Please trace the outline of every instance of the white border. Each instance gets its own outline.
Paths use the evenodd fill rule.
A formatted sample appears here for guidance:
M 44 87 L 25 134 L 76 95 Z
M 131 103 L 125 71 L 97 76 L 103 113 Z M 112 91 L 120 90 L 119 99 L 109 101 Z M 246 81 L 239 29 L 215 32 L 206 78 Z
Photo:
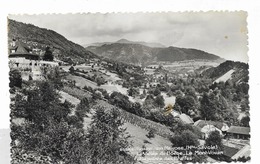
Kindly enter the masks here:
M 242 10 L 248 12 L 248 25 L 249 37 L 248 41 L 249 45 L 249 52 L 250 82 L 249 80 L 250 88 L 249 94 L 250 96 L 252 141 L 251 142 L 253 150 L 252 153 L 253 158 L 251 163 L 257 163 L 257 146 L 256 146 L 258 138 L 258 126 L 259 114 L 260 109 L 258 109 L 258 94 L 260 83 L 259 76 L 260 78 L 259 69 L 259 51 L 260 43 L 259 39 L 260 35 L 259 29 L 260 29 L 259 23 L 260 17 L 260 3 L 256 0 L 177 0 L 102 0 L 28 0 L 10 0 L 4 1 L 5 2 L 0 1 L 0 48 L 2 57 L 0 61 L 1 69 L 0 73 L 1 81 L 1 89 L 0 96 L 1 100 L 0 119 L 0 129 L 9 128 L 9 106 L 8 75 L 9 67 L 8 69 L 7 50 L 7 14 L 16 14 L 27 13 L 31 14 L 50 13 L 69 13 L 98 12 L 104 13 L 109 12 L 142 12 L 175 11 L 208 11 L 212 10 L 225 11 L 233 11 Z

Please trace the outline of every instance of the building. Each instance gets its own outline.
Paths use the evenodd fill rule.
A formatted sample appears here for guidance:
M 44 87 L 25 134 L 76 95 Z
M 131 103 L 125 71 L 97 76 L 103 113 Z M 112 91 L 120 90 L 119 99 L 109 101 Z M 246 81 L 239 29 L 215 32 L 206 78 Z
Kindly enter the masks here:
M 33 67 L 38 65 L 39 56 L 33 53 L 31 49 L 22 42 L 18 41 L 12 43 L 10 49 L 9 47 L 9 52 L 10 66 L 12 67 L 29 68 Z
M 240 149 L 238 148 L 225 145 L 223 145 L 223 154 L 224 160 L 230 162 L 230 161 L 239 160 L 239 158 L 244 158 L 242 157 L 246 158 L 250 157 L 251 152 L 251 148 L 250 145 L 246 145 L 244 146 Z
M 184 123 L 185 124 L 193 124 L 194 122 L 188 115 L 184 114 L 181 114 L 177 117 L 179 117 L 180 121 Z
M 42 75 L 42 67 L 55 67 L 60 65 L 57 62 L 45 61 L 40 60 L 40 59 L 39 55 L 35 54 L 30 47 L 29 47 L 24 43 L 18 40 L 19 41 L 15 41 L 15 39 L 11 44 L 9 48 L 9 65 L 11 69 L 19 69 L 22 73 L 22 79 L 27 80 L 32 79 L 36 80 L 37 79 L 44 79 L 44 77 Z
M 249 139 L 250 137 L 250 128 L 248 127 L 232 126 L 227 130 L 227 136 L 231 138 L 240 139 Z
M 215 125 L 206 125 L 204 126 L 200 129 L 200 130 L 202 134 L 202 139 L 207 139 L 209 137 L 210 133 L 214 131 L 218 131 L 221 136 L 223 136 L 222 131 L 214 126 Z
M 212 125 L 219 129 L 224 133 L 226 133 L 226 132 L 229 128 L 227 124 L 222 122 L 216 121 L 215 121 L 199 120 L 195 122 L 194 125 L 195 126 L 199 127 L 200 129 L 207 125 Z

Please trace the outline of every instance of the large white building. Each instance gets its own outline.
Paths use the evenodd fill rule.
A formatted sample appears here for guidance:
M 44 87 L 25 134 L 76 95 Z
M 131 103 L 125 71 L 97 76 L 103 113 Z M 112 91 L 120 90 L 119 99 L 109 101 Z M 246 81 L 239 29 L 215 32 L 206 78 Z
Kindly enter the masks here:
M 58 63 L 55 62 L 45 61 L 40 60 L 40 56 L 32 52 L 32 49 L 31 49 L 24 43 L 20 41 L 13 41 L 10 46 L 9 51 L 9 64 L 10 68 L 14 68 L 18 69 L 22 71 L 22 77 L 24 80 L 28 80 L 30 76 L 33 79 L 40 79 L 42 78 L 41 69 L 43 67 L 49 67 L 58 66 Z

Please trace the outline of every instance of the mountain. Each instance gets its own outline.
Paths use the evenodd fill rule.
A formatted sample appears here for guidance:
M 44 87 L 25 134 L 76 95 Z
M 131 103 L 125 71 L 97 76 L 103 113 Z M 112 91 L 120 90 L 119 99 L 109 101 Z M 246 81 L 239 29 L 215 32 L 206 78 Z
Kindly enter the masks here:
M 85 45 L 82 46 L 85 47 L 94 47 L 92 46 L 96 47 L 97 45 L 97 47 L 107 44 L 119 43 L 124 44 L 139 44 L 150 47 L 157 47 L 164 48 L 165 46 L 159 43 L 149 42 L 144 42 L 130 41 L 126 39 L 121 39 L 115 42 L 101 42 L 93 43 Z
M 129 41 L 125 39 L 122 39 L 114 43 L 104 44 L 100 46 L 90 46 L 86 47 L 86 49 L 102 57 L 112 59 L 117 61 L 130 63 L 135 65 L 144 64 L 144 65 L 155 62 L 169 62 L 189 60 L 198 60 L 221 61 L 225 60 L 217 56 L 200 50 L 174 47 L 150 47 L 140 43 L 144 42 L 135 42 Z
M 93 53 L 89 51 L 88 51 L 81 46 L 72 42 L 68 40 L 63 36 L 52 30 L 41 28 L 31 24 L 27 24 L 9 19 L 8 22 L 8 41 L 10 42 L 15 38 L 27 43 L 26 44 L 32 48 L 37 48 L 45 51 L 45 47 L 48 46 L 53 50 L 54 57 L 60 60 L 64 61 L 77 62 L 81 62 L 85 60 L 87 58 L 93 58 L 98 57 Z
M 209 78 L 215 79 L 216 82 L 230 80 L 233 82 L 237 83 L 240 82 L 248 82 L 249 76 L 248 68 L 249 68 L 248 64 L 245 63 L 232 61 L 228 60 L 220 64 L 219 66 L 210 68 L 204 71 L 202 74 L 203 75 Z M 227 79 L 226 76 L 229 76 Z M 225 79 L 226 80 L 221 80 L 221 79 Z

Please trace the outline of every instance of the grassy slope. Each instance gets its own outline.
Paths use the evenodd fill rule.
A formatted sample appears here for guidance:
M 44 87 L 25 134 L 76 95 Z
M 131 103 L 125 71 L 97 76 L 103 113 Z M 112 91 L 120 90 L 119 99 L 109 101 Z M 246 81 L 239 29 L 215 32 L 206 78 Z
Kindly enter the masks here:
M 155 134 L 155 138 L 150 139 L 146 136 L 148 133 L 148 131 L 138 126 L 136 126 L 128 122 L 127 121 L 124 125 L 125 128 L 127 128 L 127 131 L 132 137 L 128 140 L 132 142 L 133 146 L 133 148 L 141 148 L 144 144 L 148 150 L 149 148 L 151 152 L 158 147 L 171 146 L 171 142 L 168 139 Z M 144 158 L 149 158 L 147 157 L 149 156 L 144 157 L 141 157 L 140 151 L 135 150 L 137 151 L 131 151 L 131 153 L 137 157 L 139 157 L 141 161 L 138 162 L 143 163 L 168 163 L 169 161 L 168 162 L 164 160 L 144 160 Z M 65 101 L 65 99 L 75 105 L 79 104 L 79 99 L 65 92 L 62 92 L 61 96 Z M 92 109 L 92 114 L 88 114 L 88 117 L 84 118 L 84 128 L 87 129 L 91 123 L 93 111 Z M 104 102 L 102 102 L 93 107 L 94 108 L 102 106 L 106 106 L 107 108 L 107 104 Z M 163 158 L 168 157 L 166 158 L 170 158 L 172 157 L 168 155 L 164 155 Z M 156 157 L 154 156 L 150 156 L 148 157 Z M 147 141 L 149 142 L 144 142 Z

